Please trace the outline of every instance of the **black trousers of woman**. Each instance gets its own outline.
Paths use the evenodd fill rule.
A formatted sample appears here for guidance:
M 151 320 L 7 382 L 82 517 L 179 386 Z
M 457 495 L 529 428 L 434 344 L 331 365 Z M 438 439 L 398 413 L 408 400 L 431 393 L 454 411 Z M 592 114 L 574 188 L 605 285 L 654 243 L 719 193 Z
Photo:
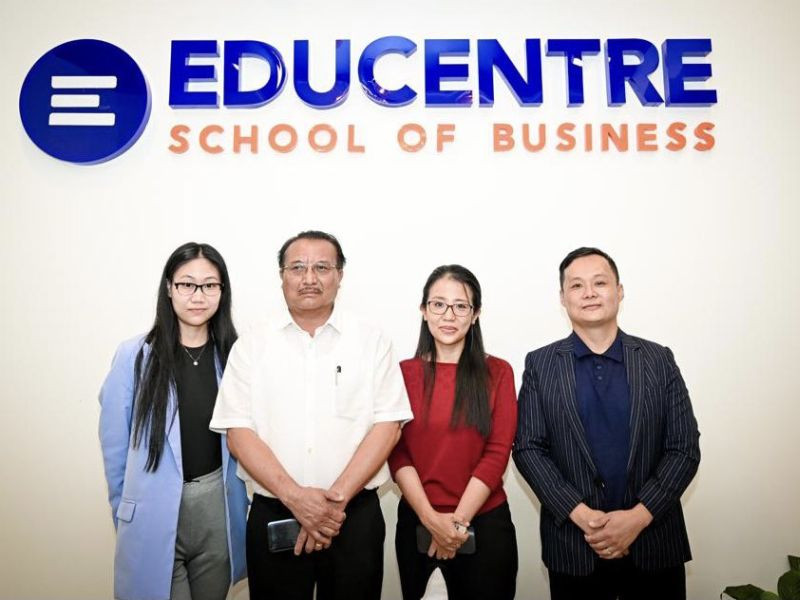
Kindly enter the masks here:
M 472 554 L 457 554 L 453 559 L 439 560 L 417 550 L 416 531 L 419 519 L 407 502 L 401 499 L 398 506 L 398 516 L 395 543 L 403 600 L 418 600 L 423 597 L 429 578 L 436 567 L 440 568 L 446 584 L 449 600 L 502 600 L 513 599 L 515 595 L 518 558 L 515 531 L 507 502 L 473 519 L 471 524 L 475 529 L 476 552 Z

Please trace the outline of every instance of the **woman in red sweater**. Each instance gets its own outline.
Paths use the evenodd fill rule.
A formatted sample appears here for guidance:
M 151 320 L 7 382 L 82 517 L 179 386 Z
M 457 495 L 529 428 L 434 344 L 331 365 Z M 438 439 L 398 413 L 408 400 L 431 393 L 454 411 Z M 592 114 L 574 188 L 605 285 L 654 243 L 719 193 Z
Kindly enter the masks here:
M 400 363 L 415 419 L 402 429 L 402 436 L 389 459 L 390 470 L 401 491 L 395 545 L 404 600 L 419 600 L 424 594 L 429 577 L 437 566 L 442 570 L 450 600 L 514 598 L 518 558 L 515 533 L 502 483 L 516 428 L 517 410 L 513 374 L 509 363 L 484 353 L 480 328 L 481 288 L 473 273 L 460 265 L 447 265 L 436 268 L 425 283 L 421 306 L 422 320 L 416 356 Z

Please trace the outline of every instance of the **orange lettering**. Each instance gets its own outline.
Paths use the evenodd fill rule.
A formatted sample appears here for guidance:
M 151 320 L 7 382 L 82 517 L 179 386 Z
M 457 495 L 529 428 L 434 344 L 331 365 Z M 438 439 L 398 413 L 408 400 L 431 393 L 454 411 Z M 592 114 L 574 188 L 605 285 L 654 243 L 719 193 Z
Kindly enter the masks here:
M 401 149 L 407 152 L 417 152 L 423 148 L 426 142 L 426 134 L 424 129 L 420 124 L 410 123 L 402 126 L 398 132 L 397 139 Z M 417 143 L 412 145 L 406 141 L 406 137 L 409 132 L 415 132 L 419 138 Z
M 657 125 L 653 123 L 640 123 L 636 125 L 637 145 L 637 151 L 657 151 L 658 149 L 656 132 L 657 130 Z
M 534 152 L 540 151 L 544 146 L 546 142 L 546 126 L 543 124 L 539 124 L 538 129 L 538 140 L 536 144 L 533 144 L 530 139 L 530 126 L 526 122 L 523 126 L 523 134 L 522 139 L 524 147 L 529 151 Z
M 218 154 L 223 152 L 223 148 L 218 145 L 213 145 L 208 143 L 208 139 L 211 134 L 220 134 L 224 132 L 224 128 L 219 125 L 212 124 L 205 127 L 201 130 L 199 137 L 199 146 L 206 152 L 212 154 Z
M 334 149 L 337 142 L 337 134 L 334 128 L 327 124 L 318 124 L 311 128 L 308 135 L 308 140 L 311 147 L 315 151 L 324 153 L 329 152 Z M 326 132 L 328 135 L 328 144 L 320 144 L 317 140 L 317 134 L 320 132 Z
M 274 150 L 281 153 L 287 153 L 292 151 L 296 147 L 297 141 L 297 132 L 291 125 L 285 124 L 279 124 L 271 127 L 268 138 L 270 147 Z M 282 145 L 278 143 L 278 136 L 283 133 L 288 134 L 289 138 L 288 143 Z
M 569 151 L 575 148 L 576 142 L 575 138 L 572 134 L 572 132 L 575 128 L 575 123 L 561 123 L 557 129 L 557 137 L 562 140 L 556 147 L 557 150 L 562 151 Z
M 184 136 L 190 132 L 190 128 L 185 125 L 174 125 L 170 131 L 170 137 L 178 143 L 169 145 L 168 148 L 171 152 L 178 154 L 182 154 L 189 150 L 189 142 Z
M 437 152 L 442 152 L 445 142 L 450 142 L 454 141 L 455 124 L 437 124 Z
M 241 128 L 238 124 L 234 126 L 233 145 L 233 152 L 239 154 L 242 145 L 246 144 L 250 146 L 250 150 L 252 154 L 258 154 L 258 126 L 251 125 L 250 136 L 241 136 Z
M 493 148 L 494 152 L 509 151 L 513 149 L 515 144 L 513 136 L 513 129 L 512 125 L 504 123 L 495 123 L 493 126 Z
M 709 132 L 715 128 L 714 123 L 706 122 L 702 122 L 695 127 L 694 132 L 699 141 L 694 146 L 695 149 L 699 151 L 707 151 L 712 149 L 715 144 L 715 139 Z
M 601 126 L 601 150 L 604 152 L 608 151 L 610 146 L 609 141 L 613 142 L 617 150 L 624 152 L 628 150 L 628 128 L 627 124 L 620 125 L 620 132 L 618 134 L 612 125 L 604 122 Z
M 348 152 L 359 153 L 364 153 L 366 148 L 362 145 L 357 145 L 355 142 L 355 125 L 350 124 L 348 127 Z
M 686 124 L 682 122 L 674 122 L 669 125 L 667 129 L 667 136 L 672 140 L 666 144 L 666 148 L 671 151 L 678 151 L 683 149 L 686 145 L 686 139 L 682 132 L 686 128 Z

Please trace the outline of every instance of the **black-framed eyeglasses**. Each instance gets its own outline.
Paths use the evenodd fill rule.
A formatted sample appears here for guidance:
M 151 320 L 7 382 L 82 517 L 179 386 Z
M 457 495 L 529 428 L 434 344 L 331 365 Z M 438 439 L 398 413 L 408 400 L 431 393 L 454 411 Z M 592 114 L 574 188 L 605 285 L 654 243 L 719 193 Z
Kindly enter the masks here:
M 291 276 L 297 278 L 303 277 L 310 268 L 317 277 L 322 278 L 332 274 L 338 267 L 326 262 L 319 262 L 309 265 L 305 263 L 298 262 L 287 265 L 281 268 L 281 271 L 287 273 Z
M 454 315 L 460 317 L 465 317 L 469 315 L 473 309 L 473 306 L 464 302 L 457 302 L 452 305 L 440 300 L 429 300 L 427 303 L 427 308 L 432 314 L 439 315 L 444 315 L 448 309 L 451 309 Z
M 221 282 L 217 282 L 196 283 L 179 281 L 180 282 L 173 282 L 173 285 L 180 296 L 193 296 L 199 288 L 203 294 L 210 297 L 218 296 L 221 292 L 224 286 Z

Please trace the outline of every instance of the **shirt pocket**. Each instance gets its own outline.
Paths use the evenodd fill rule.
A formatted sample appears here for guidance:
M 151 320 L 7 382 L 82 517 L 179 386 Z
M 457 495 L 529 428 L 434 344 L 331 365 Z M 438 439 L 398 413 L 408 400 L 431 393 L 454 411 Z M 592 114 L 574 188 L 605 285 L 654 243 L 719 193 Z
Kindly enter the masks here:
M 134 501 L 122 499 L 117 509 L 116 515 L 117 521 L 130 522 L 133 518 L 136 506 L 136 504 Z
M 371 417 L 369 402 L 372 384 L 367 370 L 361 365 L 353 364 L 338 364 L 335 369 L 334 389 L 335 387 L 333 412 L 336 417 L 352 420 L 362 419 Z

